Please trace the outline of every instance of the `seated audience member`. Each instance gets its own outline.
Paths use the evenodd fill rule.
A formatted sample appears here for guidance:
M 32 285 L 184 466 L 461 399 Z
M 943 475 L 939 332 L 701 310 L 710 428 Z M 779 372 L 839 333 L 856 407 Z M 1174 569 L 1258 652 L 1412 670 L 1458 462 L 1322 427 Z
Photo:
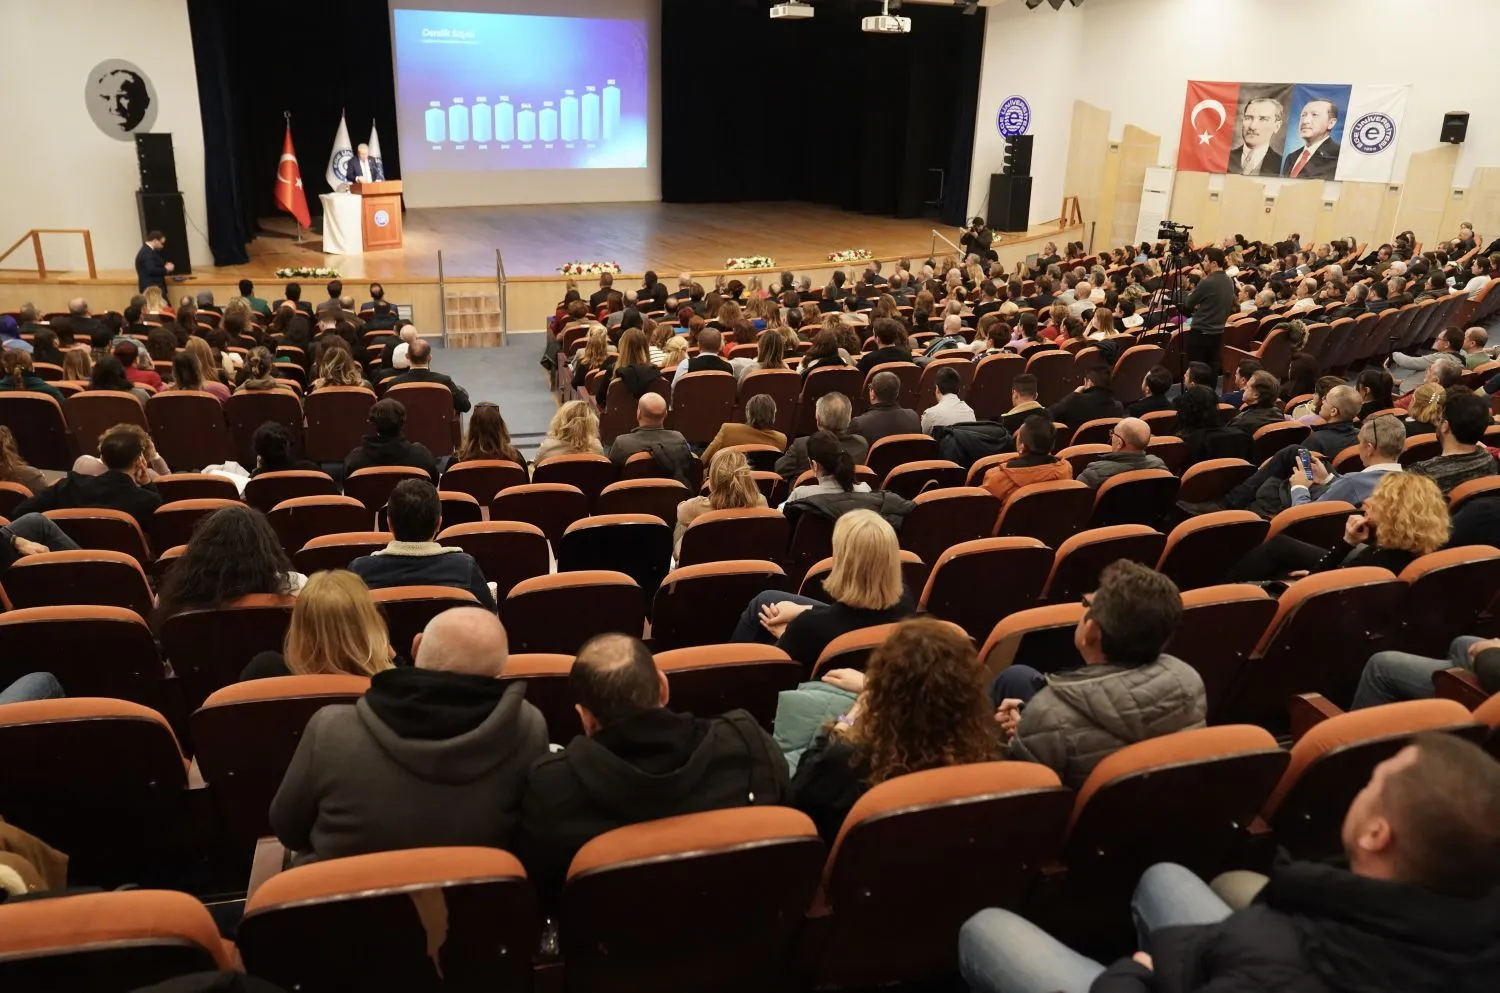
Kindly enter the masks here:
M 405 407 L 397 400 L 385 398 L 371 406 L 368 421 L 376 429 L 373 435 L 366 436 L 360 447 L 352 451 L 344 461 L 345 478 L 360 469 L 378 466 L 409 466 L 426 470 L 434 484 L 438 478 L 436 459 L 424 445 L 409 440 L 403 433 L 406 416 Z
M 552 417 L 545 435 L 539 447 L 536 460 L 538 464 L 554 456 L 572 454 L 603 454 L 600 438 L 600 427 L 598 418 L 591 405 L 586 400 L 574 400 L 563 404 Z
M 295 440 L 289 428 L 282 423 L 269 421 L 261 424 L 252 435 L 252 447 L 256 457 L 251 473 L 252 478 L 270 472 L 293 471 L 322 471 L 317 463 L 297 458 Z
M 1442 454 L 1410 465 L 1407 471 L 1434 479 L 1445 498 L 1461 483 L 1495 474 L 1497 462 L 1483 443 L 1484 432 L 1492 422 L 1488 397 L 1463 387 L 1455 387 L 1447 392 L 1437 432 L 1442 442 Z
M 963 388 L 962 379 L 956 370 L 942 367 L 935 376 L 934 381 L 936 402 L 921 414 L 921 424 L 923 433 L 932 434 L 936 427 L 975 422 L 976 418 L 973 408 L 962 400 Z
M 474 405 L 463 441 L 449 463 L 448 468 L 468 461 L 489 460 L 510 461 L 520 466 L 524 472 L 527 468 L 527 460 L 512 443 L 508 428 L 497 404 L 485 401 Z
M 40 512 L 29 512 L 24 514 L 19 514 L 8 524 L 0 526 L 0 577 L 17 560 L 26 556 L 48 552 L 77 550 L 81 547 L 65 534 L 54 521 Z
M 495 614 L 469 606 L 445 611 L 432 619 L 414 641 L 414 666 L 377 671 L 367 692 L 354 705 L 331 705 L 318 710 L 310 719 L 268 814 L 275 836 L 302 861 L 408 848 L 472 845 L 510 849 L 529 767 L 548 750 L 544 718 L 525 698 L 525 682 L 499 680 L 509 655 L 506 634 Z
M 1158 365 L 1147 372 L 1142 381 L 1142 397 L 1126 405 L 1126 410 L 1129 415 L 1135 417 L 1142 417 L 1147 413 L 1171 410 L 1175 407 L 1167 395 L 1174 383 L 1171 372 L 1166 367 Z
M 1220 398 L 1220 402 L 1238 408 L 1244 405 L 1244 393 L 1253 375 L 1263 369 L 1258 360 L 1250 358 L 1240 360 L 1229 377 L 1229 388 Z
M 707 482 L 709 494 L 685 500 L 678 505 L 674 542 L 674 557 L 679 552 L 683 535 L 690 524 L 705 513 L 718 510 L 767 507 L 767 502 L 757 485 L 744 453 L 725 449 L 708 460 Z
M 384 354 L 386 360 L 383 364 L 387 374 L 382 377 L 382 381 L 399 374 L 395 370 L 406 370 L 410 369 L 409 354 L 410 347 L 419 339 L 419 331 L 415 324 L 409 323 L 401 326 L 398 322 L 397 335 L 398 340 L 394 347 L 388 346 Z
M 1173 386 L 1169 392 L 1169 396 L 1176 404 L 1186 390 L 1194 385 L 1201 385 L 1214 392 L 1215 404 L 1219 403 L 1219 396 L 1216 389 L 1218 380 L 1217 376 L 1207 363 L 1201 362 L 1190 362 L 1183 374 L 1181 382 Z
M 1369 496 L 1386 473 L 1402 471 L 1399 461 L 1407 436 L 1400 422 L 1392 415 L 1379 415 L 1363 423 L 1359 430 L 1356 443 L 1362 465 L 1361 471 L 1334 476 L 1322 460 L 1312 459 L 1312 478 L 1304 474 L 1299 463 L 1293 470 L 1289 484 L 1289 507 L 1317 501 L 1344 501 L 1359 507 Z
M 731 641 L 738 643 L 775 644 L 810 672 L 824 649 L 835 637 L 860 628 L 897 621 L 914 612 L 914 601 L 902 583 L 900 551 L 895 530 L 876 512 L 858 508 L 838 517 L 832 536 L 832 570 L 822 583 L 830 603 L 772 589 L 753 598 L 742 615 Z
M 318 350 L 315 371 L 316 375 L 308 388 L 310 393 L 329 387 L 361 387 L 372 389 L 361 368 L 341 339 L 330 336 L 330 344 Z
M 170 475 L 170 470 L 164 459 L 159 455 L 149 434 L 144 427 L 131 423 L 122 423 L 108 428 L 101 434 L 108 434 L 118 431 L 128 432 L 140 440 L 147 465 L 147 471 L 144 475 L 143 483 L 153 483 L 161 476 Z M 100 476 L 109 471 L 100 456 L 83 455 L 76 458 L 71 471 L 83 476 Z
M 604 375 L 598 378 L 594 393 L 596 401 L 602 410 L 605 406 L 610 383 L 617 377 L 621 380 L 630 399 L 637 400 L 645 394 L 652 385 L 661 379 L 660 369 L 651 361 L 646 336 L 640 328 L 630 328 L 620 337 L 618 359 L 607 366 Z
M 112 354 L 104 354 L 92 367 L 87 391 L 105 391 L 129 393 L 143 404 L 150 398 L 151 394 L 148 390 L 134 384 L 127 378 L 124 366 Z
M 49 672 L 39 671 L 21 675 L 0 690 L 0 705 L 32 701 L 64 698 L 66 694 L 61 682 Z M 14 877 L 7 874 L 4 870 L 16 868 L 13 864 L 0 861 L 0 894 L 21 895 L 16 891 L 10 889 L 8 885 Z M 12 854 L 7 850 L 3 855 Z
M 1452 668 L 1473 671 L 1484 691 L 1491 694 L 1500 692 L 1500 639 L 1484 639 L 1474 636 L 1460 636 L 1451 643 L 1447 659 L 1431 659 L 1401 651 L 1385 651 L 1373 654 L 1364 667 L 1351 709 L 1359 709 L 1407 700 L 1428 699 L 1435 696 L 1433 677 L 1436 672 Z
M 1208 386 L 1196 384 L 1189 386 L 1177 399 L 1175 403 L 1178 413 L 1175 429 L 1176 436 L 1184 440 L 1187 446 L 1185 468 L 1207 460 L 1219 458 L 1248 458 L 1252 448 L 1250 438 L 1242 432 L 1224 426 L 1216 392 Z
M 881 371 L 869 380 L 868 406 L 865 412 L 852 419 L 849 429 L 852 434 L 861 437 L 871 446 L 881 439 L 892 435 L 918 433 L 923 430 L 921 417 L 913 410 L 899 406 L 901 380 L 894 372 Z
M 18 350 L 6 349 L 0 355 L 0 391 L 21 391 L 45 394 L 53 398 L 61 408 L 65 400 L 64 394 L 53 385 L 43 380 L 34 370 L 33 354 Z
M 785 370 L 789 368 L 786 363 L 787 340 L 780 331 L 773 329 L 761 334 L 756 345 L 756 352 L 753 358 L 743 354 L 743 348 L 736 348 L 736 356 L 729 361 L 738 381 L 743 382 L 745 376 L 754 371 L 771 370 Z
M 768 445 L 784 453 L 787 445 L 786 436 L 773 428 L 777 418 L 777 408 L 774 400 L 768 394 L 756 394 L 746 401 L 744 411 L 745 423 L 725 421 L 702 455 L 702 462 L 709 462 L 717 453 L 725 448 L 743 445 Z
M 12 516 L 17 518 L 30 513 L 43 513 L 50 510 L 74 508 L 98 508 L 119 510 L 130 514 L 145 531 L 162 500 L 151 481 L 148 447 L 143 442 L 144 431 L 133 425 L 112 427 L 100 437 L 99 448 L 105 471 L 101 474 L 88 474 L 73 470 L 49 488 L 37 492 L 16 506 Z
M 670 684 L 641 640 L 625 634 L 596 635 L 579 650 L 567 683 L 584 730 L 561 750 L 543 756 L 529 768 L 514 849 L 546 904 L 555 896 L 576 853 L 590 840 L 614 828 L 680 815 L 735 807 L 787 804 L 790 794 L 786 763 L 774 741 L 744 709 L 706 718 L 668 709 Z
M 260 345 L 250 350 L 245 360 L 244 371 L 245 377 L 235 392 L 247 392 L 266 391 L 286 389 L 276 376 L 276 363 L 270 350 Z
M 442 529 L 441 502 L 437 490 L 431 483 L 418 479 L 404 479 L 391 492 L 387 508 L 388 525 L 393 539 L 385 549 L 355 559 L 348 568 L 371 589 L 421 585 L 433 585 L 468 590 L 485 610 L 496 611 L 496 603 L 478 563 L 462 549 L 438 544 L 435 539 Z
M 812 340 L 812 347 L 802 356 L 802 360 L 798 367 L 798 372 L 805 378 L 813 369 L 829 366 L 839 367 L 848 365 L 847 357 L 839 345 L 838 332 L 825 328 L 816 332 Z
M 667 400 L 659 394 L 647 393 L 637 403 L 637 427 L 630 432 L 616 438 L 610 447 L 609 456 L 617 467 L 622 467 L 630 456 L 642 452 L 650 452 L 657 464 L 681 482 L 690 478 L 693 457 L 689 444 L 680 432 L 663 428 L 667 412 Z
M 1342 820 L 1343 862 L 1278 861 L 1252 906 L 1234 911 L 1188 868 L 1165 862 L 1144 872 L 1132 902 L 1145 949 L 1108 967 L 1073 951 L 1013 911 L 990 908 L 972 917 L 959 932 L 959 961 L 964 978 L 975 993 L 1037 993 L 1054 990 L 1135 993 L 1163 990 L 1447 991 L 1500 989 L 1500 960 L 1494 922 L 1500 910 L 1500 765 L 1474 744 L 1449 734 L 1423 734 L 1376 767 Z
M 1444 355 L 1455 356 L 1461 354 L 1465 340 L 1464 331 L 1457 327 L 1449 327 L 1440 332 L 1433 342 L 1433 350 L 1423 355 L 1410 355 L 1397 351 L 1390 353 L 1389 365 L 1393 370 L 1403 370 L 1403 388 L 1407 385 L 1405 380 L 1415 378 L 1419 379 L 1434 362 Z
M 1243 399 L 1238 413 L 1228 422 L 1228 426 L 1252 436 L 1261 428 L 1270 424 L 1281 423 L 1286 419 L 1278 406 L 1279 382 L 1275 376 L 1263 370 L 1258 370 L 1249 377 L 1243 391 Z
M 257 653 L 241 673 L 240 680 L 296 675 L 346 674 L 370 677 L 393 666 L 394 652 L 389 642 L 386 623 L 371 599 L 368 587 L 360 578 L 347 570 L 324 570 L 309 577 L 298 595 L 282 650 Z
M 1055 429 L 1051 421 L 1041 414 L 1033 414 L 1025 419 L 1016 435 L 1017 456 L 987 471 L 981 485 L 1003 504 L 1018 489 L 1036 483 L 1068 480 L 1072 478 L 1071 464 L 1051 454 L 1055 444 Z
M 792 805 L 810 816 L 826 843 L 832 845 L 852 807 L 870 788 L 902 775 L 932 769 L 995 760 L 999 755 L 993 704 L 985 694 L 982 672 L 970 640 L 950 625 L 927 617 L 904 621 L 870 657 L 866 671 L 840 669 L 824 674 L 823 681 L 859 695 L 849 711 L 823 730 L 802 756 L 792 783 Z
M 1398 574 L 1415 559 L 1442 548 L 1448 541 L 1451 524 L 1445 499 L 1431 479 L 1409 472 L 1385 472 L 1363 504 L 1362 512 L 1347 519 L 1343 539 L 1330 550 L 1280 533 L 1248 552 L 1230 571 L 1225 582 L 1262 582 L 1281 581 L 1338 568 L 1375 565 Z
M 1069 788 L 1079 790 L 1097 764 L 1121 748 L 1151 738 L 1205 725 L 1207 692 L 1195 668 L 1162 651 L 1181 621 L 1182 603 L 1178 589 L 1169 578 L 1138 563 L 1121 560 L 1104 569 L 1096 592 L 1083 598 L 1085 610 L 1074 631 L 1074 644 L 1085 662 L 1081 668 L 1044 675 L 1025 665 L 1011 665 L 992 682 L 989 693 L 999 709 L 995 717 L 1009 738 L 1009 757 L 1038 762 L 1052 768 Z
M 43 472 L 27 463 L 19 451 L 14 435 L 9 427 L 0 424 L 0 481 L 16 483 L 35 493 L 46 488 L 46 477 Z
M 1389 372 L 1379 368 L 1367 368 L 1360 373 L 1355 384 L 1360 396 L 1362 406 L 1358 415 L 1361 420 L 1379 411 L 1390 409 L 1395 406 L 1394 389 L 1394 381 Z
M 834 434 L 827 431 L 819 431 L 808 439 L 807 449 L 812 468 L 816 473 L 816 481 L 795 486 L 786 502 L 790 504 L 823 494 L 870 493 L 871 489 L 868 483 L 855 481 L 855 465 Z
M 1125 416 L 1124 406 L 1114 397 L 1110 367 L 1101 364 L 1086 370 L 1082 383 L 1070 394 L 1050 408 L 1048 414 L 1053 422 L 1060 422 L 1075 430 L 1083 424 L 1095 419 Z
M 1131 417 L 1123 419 L 1115 426 L 1111 436 L 1111 452 L 1100 456 L 1084 468 L 1076 478 L 1093 489 L 1097 489 L 1108 479 L 1120 473 L 1144 469 L 1166 469 L 1165 463 L 1158 457 L 1147 452 L 1151 436 L 1149 424 L 1140 419 Z
M 1038 384 L 1035 376 L 1028 373 L 1020 373 L 1013 379 L 1011 387 L 1011 409 L 1001 416 L 1001 421 L 1008 430 L 1015 434 L 1027 418 L 1034 414 L 1047 414 L 1046 408 L 1037 400 Z
M 205 517 L 194 530 L 185 550 L 162 583 L 153 617 L 157 631 L 166 620 L 184 611 L 215 608 L 253 594 L 296 595 L 307 579 L 296 572 L 264 515 L 250 507 L 225 507 Z
M 432 351 L 432 346 L 426 340 L 418 339 L 410 344 L 406 356 L 409 366 L 408 371 L 383 381 L 384 388 L 409 383 L 435 383 L 446 387 L 452 395 L 455 412 L 464 413 L 470 409 L 471 403 L 467 392 L 446 375 L 432 371 L 430 367 Z
M 88 349 L 70 349 L 66 352 L 60 349 L 57 332 L 49 327 L 43 327 L 36 332 L 33 341 L 32 357 L 34 362 L 63 366 L 67 355 L 76 351 L 88 358 Z
M 160 390 L 162 386 L 161 376 L 151 368 L 142 368 L 137 364 L 141 354 L 139 346 L 133 339 L 125 339 L 116 341 L 110 353 L 121 363 L 126 379 L 134 386 L 148 386 L 154 390 Z
M 1459 359 L 1451 355 L 1441 355 L 1427 369 L 1421 384 L 1433 384 L 1442 387 L 1445 391 L 1459 386 L 1464 374 L 1464 368 Z M 1396 398 L 1394 406 L 1399 409 L 1409 409 L 1415 391 Z M 1495 392 L 1486 384 L 1485 393 Z
M 1437 434 L 1437 424 L 1441 419 L 1446 392 L 1444 388 L 1434 383 L 1423 383 L 1413 392 L 1407 414 L 1402 422 L 1408 438 Z
M 815 420 L 818 430 L 831 432 L 838 438 L 840 445 L 855 465 L 862 464 L 868 454 L 869 444 L 864 437 L 851 430 L 852 405 L 848 397 L 839 392 L 829 392 L 819 398 L 815 405 Z M 804 436 L 792 441 L 783 457 L 776 462 L 775 471 L 789 483 L 793 483 L 811 464 L 808 454 L 808 437 Z
M 34 346 L 31 342 L 23 338 L 17 319 L 9 314 L 0 316 L 0 347 L 25 352 L 29 354 L 33 353 Z
M 877 365 L 890 362 L 912 362 L 912 354 L 907 344 L 907 335 L 899 321 L 888 317 L 875 319 L 872 323 L 871 332 L 877 343 L 877 348 L 862 355 L 856 364 L 861 373 L 867 375 Z
M 698 335 L 699 354 L 678 365 L 672 381 L 673 390 L 681 381 L 683 376 L 690 372 L 711 371 L 734 373 L 734 369 L 730 362 L 721 356 L 723 341 L 721 332 L 717 328 L 705 327 Z

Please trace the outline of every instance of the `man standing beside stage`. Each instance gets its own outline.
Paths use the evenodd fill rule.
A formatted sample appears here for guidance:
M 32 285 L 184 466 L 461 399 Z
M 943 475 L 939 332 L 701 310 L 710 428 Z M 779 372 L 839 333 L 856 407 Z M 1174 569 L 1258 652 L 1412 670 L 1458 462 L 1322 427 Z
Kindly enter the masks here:
M 167 290 L 164 277 L 175 269 L 173 263 L 166 262 L 160 253 L 166 243 L 166 236 L 159 231 L 152 230 L 148 235 L 145 242 L 138 252 L 135 262 L 138 279 L 138 291 L 143 292 L 149 286 L 157 286 L 166 296 Z
M 1185 305 L 1193 320 L 1187 336 L 1187 360 L 1205 362 L 1217 375 L 1220 370 L 1220 352 L 1222 337 L 1227 319 L 1236 306 L 1234 284 L 1225 272 L 1225 255 L 1221 248 L 1211 247 L 1203 252 L 1202 269 L 1205 275 L 1186 300 Z

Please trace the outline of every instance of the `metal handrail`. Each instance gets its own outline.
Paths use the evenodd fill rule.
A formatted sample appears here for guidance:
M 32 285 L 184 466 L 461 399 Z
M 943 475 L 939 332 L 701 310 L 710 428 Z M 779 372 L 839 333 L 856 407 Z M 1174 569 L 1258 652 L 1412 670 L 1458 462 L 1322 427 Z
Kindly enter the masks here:
M 93 251 L 90 229 L 33 229 L 23 235 L 4 252 L 0 254 L 1 263 L 30 239 L 32 243 L 39 278 L 46 278 L 47 272 L 41 240 L 41 235 L 60 234 L 77 234 L 83 237 L 89 279 L 98 278 Z
M 444 347 L 448 347 L 449 343 L 447 324 L 447 305 L 442 250 L 437 251 L 437 267 L 438 273 L 440 326 L 443 339 Z
M 508 323 L 508 315 L 506 298 L 507 284 L 507 275 L 505 270 L 501 251 L 497 247 L 496 252 L 497 278 L 499 290 L 500 322 L 501 346 L 505 345 L 507 341 Z
M 929 255 L 936 255 L 936 243 L 941 240 L 953 250 L 960 252 L 962 251 L 961 247 L 949 239 L 937 229 L 931 229 L 932 240 Z

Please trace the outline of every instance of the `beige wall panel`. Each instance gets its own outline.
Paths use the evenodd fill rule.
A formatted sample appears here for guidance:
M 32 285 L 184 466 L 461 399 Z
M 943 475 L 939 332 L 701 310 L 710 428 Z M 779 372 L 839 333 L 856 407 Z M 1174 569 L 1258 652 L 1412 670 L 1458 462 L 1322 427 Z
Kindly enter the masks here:
M 1094 252 L 1105 251 L 1118 243 L 1112 238 L 1112 232 L 1115 222 L 1118 187 L 1120 175 L 1121 153 L 1118 148 L 1111 148 L 1106 155 L 1100 198 L 1098 223 L 1090 226 L 1093 243 L 1089 248 Z
M 1271 240 L 1280 235 L 1273 233 L 1272 215 L 1265 210 L 1266 186 L 1260 181 L 1250 177 L 1226 175 L 1221 199 L 1222 207 L 1219 228 L 1211 233 L 1214 239 L 1220 239 L 1236 234 L 1242 234 L 1249 240 Z
M 1281 239 L 1293 232 L 1299 233 L 1304 246 L 1318 241 L 1316 232 L 1319 220 L 1323 213 L 1322 204 L 1323 184 L 1316 182 L 1283 183 L 1277 196 L 1271 222 L 1272 238 Z
M 1110 116 L 1108 111 L 1079 100 L 1074 103 L 1068 162 L 1066 170 L 1065 195 L 1078 196 L 1085 224 L 1103 221 L 1100 212 L 1100 203 L 1109 143 Z
M 1114 225 L 1109 241 L 1111 246 L 1121 245 L 1133 240 L 1139 215 L 1144 179 L 1147 168 L 1155 166 L 1159 160 L 1161 137 L 1127 123 L 1119 147 L 1119 170 L 1113 210 Z
M 1221 207 L 1221 201 L 1211 199 L 1208 188 L 1209 174 L 1200 172 L 1177 172 L 1174 178 L 1169 219 L 1194 227 L 1193 236 L 1196 243 L 1203 244 L 1218 239 L 1213 233 L 1218 229 Z
M 1424 245 L 1430 244 L 1439 237 L 1444 213 L 1451 195 L 1454 168 L 1459 152 L 1459 146 L 1445 144 L 1432 149 L 1412 154 L 1409 160 L 1408 171 L 1395 217 L 1396 231 L 1410 229 Z
M 1472 184 L 1464 190 L 1461 198 L 1455 199 L 1449 191 L 1439 235 L 1443 239 L 1450 239 L 1456 236 L 1458 225 L 1466 220 L 1473 223 L 1483 245 L 1500 235 L 1500 167 L 1480 167 L 1475 170 Z

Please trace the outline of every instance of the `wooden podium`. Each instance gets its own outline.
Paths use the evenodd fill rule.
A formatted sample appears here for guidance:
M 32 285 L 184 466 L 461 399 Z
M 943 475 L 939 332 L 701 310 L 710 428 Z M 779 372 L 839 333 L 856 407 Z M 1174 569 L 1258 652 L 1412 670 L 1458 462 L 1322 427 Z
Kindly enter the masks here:
M 361 197 L 362 211 L 363 251 L 368 251 L 402 248 L 402 206 L 401 199 L 402 185 L 399 180 L 367 183 L 353 183 L 349 191 Z

